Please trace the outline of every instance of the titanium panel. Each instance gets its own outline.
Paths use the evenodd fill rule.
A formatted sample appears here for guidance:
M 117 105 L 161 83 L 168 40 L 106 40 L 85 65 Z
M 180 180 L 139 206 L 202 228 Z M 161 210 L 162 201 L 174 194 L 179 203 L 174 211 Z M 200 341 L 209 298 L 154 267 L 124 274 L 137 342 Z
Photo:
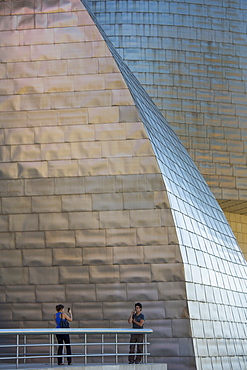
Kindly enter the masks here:
M 233 210 L 234 213 L 246 214 L 246 84 L 246 31 L 245 22 L 247 10 L 243 0 L 218 2 L 207 0 L 203 2 L 176 0 L 145 1 L 87 0 L 102 27 L 118 52 L 164 115 L 181 140 L 225 212 L 229 214 L 225 201 L 240 201 L 244 205 L 241 210 Z M 238 241 L 241 245 L 241 238 L 238 234 Z M 221 167 L 226 162 L 227 166 Z
M 195 352 L 196 368 L 200 368 L 201 358 L 206 355 L 196 346 L 196 338 L 204 337 L 208 350 L 207 357 L 217 359 L 219 368 L 224 368 L 224 362 L 229 362 L 233 368 L 235 358 L 240 358 L 244 363 L 247 359 L 241 356 L 241 347 L 234 346 L 235 341 L 244 337 L 232 327 L 244 327 L 245 317 L 236 314 L 243 303 L 243 299 L 246 303 L 246 290 L 239 287 L 243 284 L 246 288 L 246 262 L 224 215 L 213 195 L 183 146 L 157 108 L 150 99 L 138 81 L 126 66 L 118 55 L 115 48 L 109 41 L 105 33 L 101 31 L 113 54 L 131 92 L 147 131 L 163 177 L 175 223 L 180 247 L 184 251 L 182 255 L 185 267 L 185 281 L 199 284 L 202 290 L 210 288 L 213 300 L 223 291 L 228 295 L 228 304 L 219 305 L 210 303 L 210 299 L 206 299 L 210 314 L 210 319 L 206 320 L 201 317 L 199 303 L 203 296 L 188 297 L 188 309 Z M 234 349 L 234 359 L 229 358 L 223 359 L 224 354 L 216 346 L 216 341 L 213 337 L 220 337 L 227 332 Z M 208 281 L 203 280 L 205 268 L 204 255 L 208 255 L 212 262 L 211 268 L 207 268 Z M 167 277 L 163 271 L 158 279 L 176 279 L 176 275 L 173 269 L 171 276 Z M 229 269 L 222 272 L 220 263 L 217 263 L 218 259 L 228 264 Z M 220 307 L 224 307 L 228 321 L 223 320 L 219 313 Z M 208 322 L 215 328 L 210 332 L 205 332 L 203 328 Z M 193 243 L 194 235 L 200 235 L 202 245 Z M 154 265 L 155 270 L 159 271 L 158 265 Z M 89 6 L 85 0 L 86 5 L 90 11 Z M 236 321 L 233 326 L 231 320 Z M 168 307 L 172 302 L 167 302 Z M 181 279 L 178 272 L 177 277 Z M 178 308 L 178 318 L 180 313 Z M 239 284 L 235 284 L 237 280 Z
M 136 300 L 142 299 L 147 319 L 147 325 L 159 327 L 151 341 L 151 361 L 173 362 L 181 369 L 199 369 L 201 363 L 240 366 L 246 362 L 243 350 L 246 341 L 244 315 L 246 304 L 246 265 L 228 223 L 208 187 L 181 143 L 104 34 L 100 32 L 96 21 L 78 0 L 58 2 L 32 1 L 25 5 L 10 0 L 1 2 L 6 10 L 0 21 L 1 28 L 10 35 L 10 43 L 1 45 L 4 70 L 2 80 L 5 87 L 0 118 L 2 148 L 10 147 L 13 157 L 3 156 L 1 165 L 4 170 L 0 179 L 2 191 L 0 228 L 3 259 L 0 271 L 0 284 L 5 288 L 0 306 L 2 327 L 25 326 L 50 326 L 55 305 L 61 300 L 73 307 L 75 318 L 74 326 L 126 326 L 130 308 Z M 157 9 L 163 12 L 170 11 L 174 20 L 176 8 L 170 3 L 142 1 L 139 5 L 148 12 L 144 19 L 145 27 L 132 24 L 126 28 L 126 32 L 140 31 L 142 35 L 154 32 L 153 21 L 162 19 L 156 13 Z M 205 80 L 185 76 L 184 80 L 195 89 Z M 190 9 L 189 4 L 183 4 L 180 9 L 184 23 Z M 151 46 L 147 51 L 147 57 L 161 57 L 165 51 L 155 52 Z M 182 48 L 182 42 L 173 40 L 169 45 L 173 57 L 173 48 Z M 224 345 L 213 348 L 219 338 L 227 341 L 227 355 Z M 201 338 L 208 349 L 207 354 L 198 343 Z M 16 302 L 15 294 L 20 286 L 20 293 L 20 302 Z M 137 5 L 131 1 L 118 4 L 122 6 Z M 40 149 L 41 157 L 33 150 L 36 145 Z M 18 96 L 10 89 L 17 87 Z M 136 195 L 131 209 L 131 196 Z M 47 33 L 55 37 L 48 40 Z M 189 71 L 185 65 L 181 72 Z M 186 49 L 181 54 L 186 58 Z M 129 23 L 133 18 L 127 17 Z

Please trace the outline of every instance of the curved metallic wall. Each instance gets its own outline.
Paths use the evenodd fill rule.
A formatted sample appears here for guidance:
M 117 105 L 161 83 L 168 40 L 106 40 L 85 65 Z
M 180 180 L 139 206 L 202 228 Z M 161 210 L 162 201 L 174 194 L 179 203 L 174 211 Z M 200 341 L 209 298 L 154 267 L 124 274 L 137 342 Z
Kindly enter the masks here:
M 210 0 L 200 1 L 164 0 L 158 1 L 142 0 L 138 1 L 96 0 L 88 0 L 99 22 L 120 54 L 162 112 L 183 143 L 213 192 L 226 214 L 233 214 L 229 219 L 243 251 L 247 256 L 247 245 L 244 231 L 247 226 L 245 218 L 247 214 L 247 173 L 246 88 L 246 29 L 247 7 L 245 1 L 239 0 L 233 1 L 229 0 L 219 1 Z M 242 226 L 243 232 L 234 227 L 234 215 Z
M 0 275 L 1 327 L 32 327 L 53 326 L 54 305 L 61 301 L 72 306 L 75 317 L 74 325 L 85 326 L 126 327 L 130 308 L 136 300 L 142 301 L 147 319 L 146 325 L 155 329 L 151 339 L 151 361 L 168 363 L 170 369 L 246 369 L 246 327 L 244 310 L 246 306 L 246 263 L 227 222 L 210 190 L 181 143 L 104 34 L 99 32 L 96 23 L 78 0 L 49 3 L 42 1 L 1 1 L 1 49 L 1 160 Z
M 0 292 L 1 326 L 6 328 L 15 327 L 54 327 L 53 317 L 55 305 L 60 302 L 73 308 L 75 327 L 128 327 L 127 319 L 135 301 L 142 301 L 147 325 L 155 330 L 150 339 L 151 362 L 171 362 L 185 368 L 194 368 L 195 364 L 188 313 L 183 265 L 176 231 L 164 183 L 158 164 L 136 105 L 117 65 L 99 31 L 79 0 L 50 1 L 0 1 L 1 16 L 0 21 L 1 64 L 0 139 L 0 186 L 1 192 L 0 213 Z M 121 361 L 127 362 L 126 355 Z
M 246 345 L 245 330 L 246 289 L 247 285 L 246 275 L 247 267 L 245 260 L 223 213 L 207 185 L 183 146 L 156 107 L 135 78 L 116 53 L 114 47 L 109 44 L 135 101 L 148 133 L 162 173 L 175 223 L 184 265 L 187 299 L 197 369 L 214 369 L 217 363 L 217 368 L 222 369 L 239 367 L 245 369 L 247 362 L 243 349 Z M 232 357 L 226 352 L 231 348 Z

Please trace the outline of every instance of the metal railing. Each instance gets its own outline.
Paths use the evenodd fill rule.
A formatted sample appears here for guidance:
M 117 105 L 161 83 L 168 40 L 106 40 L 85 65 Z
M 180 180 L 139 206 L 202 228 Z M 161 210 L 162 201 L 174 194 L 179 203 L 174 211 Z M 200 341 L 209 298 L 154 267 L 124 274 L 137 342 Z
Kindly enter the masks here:
M 142 351 L 141 355 L 143 363 L 147 363 L 148 354 L 148 334 L 152 333 L 153 329 L 110 329 L 92 328 L 88 329 L 71 328 L 67 329 L 0 329 L 0 348 L 4 355 L 0 355 L 0 364 L 9 363 L 15 364 L 16 369 L 23 363 L 32 362 L 39 363 L 45 360 L 49 362 L 51 367 L 53 367 L 58 356 L 56 352 L 57 345 L 55 338 L 56 334 L 69 334 L 71 339 L 70 345 L 72 350 L 72 356 L 62 353 L 61 357 L 72 357 L 74 362 L 79 360 L 79 363 L 83 363 L 84 365 L 97 363 L 106 364 L 107 362 L 113 364 L 126 363 L 130 344 L 128 336 L 131 334 L 143 334 Z

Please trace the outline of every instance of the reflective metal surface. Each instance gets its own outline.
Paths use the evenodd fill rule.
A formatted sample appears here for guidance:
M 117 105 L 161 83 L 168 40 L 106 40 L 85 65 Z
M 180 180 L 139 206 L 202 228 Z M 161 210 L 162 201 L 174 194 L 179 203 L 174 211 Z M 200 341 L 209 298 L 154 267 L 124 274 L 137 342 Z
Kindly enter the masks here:
M 150 344 L 151 361 L 174 363 L 181 369 L 213 369 L 216 361 L 219 369 L 247 367 L 243 349 L 246 344 L 245 319 L 246 297 L 246 263 L 223 213 L 204 180 L 179 140 L 144 90 L 102 33 L 79 0 L 18 2 L 20 1 L 0 1 L 1 82 L 0 123 L 1 156 L 0 277 L 1 328 L 36 328 L 53 327 L 54 306 L 60 302 L 73 308 L 74 316 L 74 327 L 127 327 L 127 319 L 135 301 L 142 301 L 146 318 L 146 328 L 154 329 Z
M 247 8 L 244 0 L 222 1 L 207 0 L 203 1 L 187 0 L 158 1 L 148 0 L 137 1 L 99 0 L 87 0 L 99 22 L 123 59 L 159 108 L 184 145 L 228 217 L 229 212 L 243 215 L 247 215 L 247 191 L 246 114 L 246 27 Z M 246 257 L 247 257 L 247 243 L 243 243 L 244 235 L 236 235 Z
M 203 368 L 204 356 L 209 356 L 208 363 L 209 368 L 214 368 L 214 362 L 216 357 L 218 362 L 218 368 L 223 369 L 229 366 L 235 367 L 236 362 L 244 368 L 247 360 L 243 355 L 241 344 L 234 346 L 235 341 L 247 344 L 243 334 L 245 330 L 245 315 L 241 316 L 242 309 L 246 310 L 246 262 L 224 215 L 209 188 L 179 140 L 176 137 L 163 117 L 130 71 L 116 54 L 114 47 L 109 43 L 112 52 L 116 59 L 135 101 L 148 133 L 162 173 L 173 215 L 185 268 L 185 281 L 192 284 L 193 289 L 190 293 L 191 284 L 187 285 L 188 310 L 191 324 L 196 363 L 196 368 Z M 226 355 L 225 351 L 218 347 L 218 339 L 227 337 L 233 349 L 233 360 Z M 209 316 L 205 318 L 199 307 L 202 300 L 209 311 Z M 204 338 L 208 353 L 198 347 L 198 338 Z M 206 331 L 209 326 L 212 325 L 212 331 Z M 242 335 L 236 328 L 241 328 Z M 207 291 L 211 291 L 209 296 Z M 219 314 L 223 311 L 224 315 Z

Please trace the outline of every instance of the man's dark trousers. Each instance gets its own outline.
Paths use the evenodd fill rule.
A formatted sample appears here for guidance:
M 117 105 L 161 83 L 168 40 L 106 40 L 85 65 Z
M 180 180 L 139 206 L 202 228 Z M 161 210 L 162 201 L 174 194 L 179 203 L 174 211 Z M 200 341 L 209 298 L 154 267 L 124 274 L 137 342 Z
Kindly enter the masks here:
M 141 355 L 143 352 L 143 334 L 131 334 L 130 342 L 129 355 L 128 359 L 130 363 L 131 362 L 140 363 L 142 359 L 143 356 Z M 135 356 L 135 346 L 137 343 L 137 350 L 136 359 Z

